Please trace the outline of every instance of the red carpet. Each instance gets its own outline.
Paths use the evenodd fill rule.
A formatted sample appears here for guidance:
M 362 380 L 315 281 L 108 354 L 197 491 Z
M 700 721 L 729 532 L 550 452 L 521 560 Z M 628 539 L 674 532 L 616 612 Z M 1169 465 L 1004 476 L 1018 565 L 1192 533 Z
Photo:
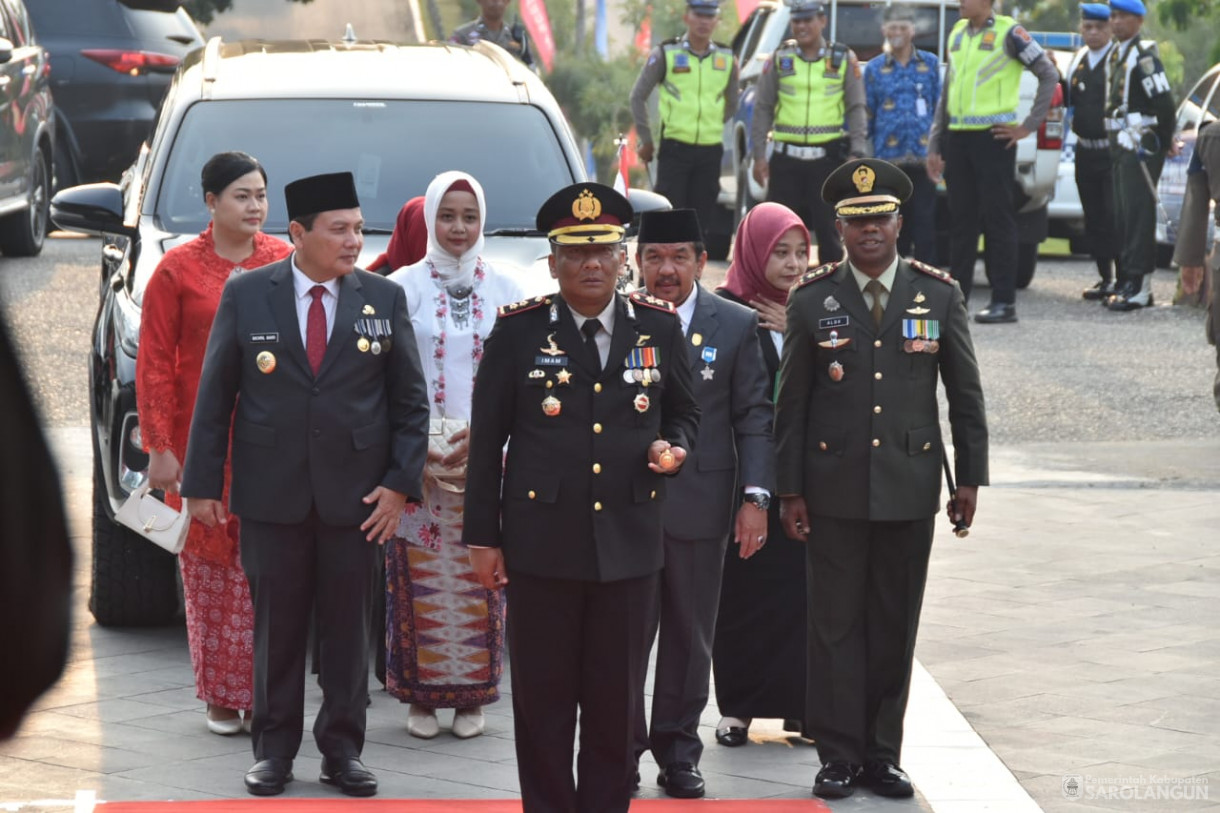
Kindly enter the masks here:
M 362 800 L 341 798 L 325 799 L 251 799 L 245 800 L 228 800 L 193 802 L 104 802 L 95 808 L 101 813 L 213 813 L 357 813 L 376 813 L 380 811 L 398 813 L 521 813 L 521 802 L 516 800 Z M 631 810 L 640 813 L 692 813 L 693 808 L 710 813 L 829 813 L 830 808 L 818 800 L 703 800 L 695 802 L 687 800 L 649 799 L 632 801 Z

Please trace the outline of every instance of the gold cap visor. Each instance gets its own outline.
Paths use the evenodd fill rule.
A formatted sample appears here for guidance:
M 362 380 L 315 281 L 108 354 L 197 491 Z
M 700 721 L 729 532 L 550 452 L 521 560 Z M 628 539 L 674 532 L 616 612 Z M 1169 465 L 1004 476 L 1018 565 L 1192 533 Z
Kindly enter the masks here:
M 607 224 L 580 224 L 556 228 L 548 233 L 549 241 L 555 244 L 562 245 L 613 244 L 622 242 L 625 235 L 625 227 Z
M 885 215 L 900 212 L 900 201 L 897 197 L 890 195 L 872 195 L 844 199 L 838 202 L 835 209 L 836 216 L 840 218 L 868 217 Z

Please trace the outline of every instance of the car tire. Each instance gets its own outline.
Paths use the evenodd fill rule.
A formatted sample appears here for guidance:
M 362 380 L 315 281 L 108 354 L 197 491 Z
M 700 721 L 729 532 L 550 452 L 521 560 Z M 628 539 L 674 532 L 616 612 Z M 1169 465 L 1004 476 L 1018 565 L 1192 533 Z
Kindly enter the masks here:
M 96 438 L 94 444 L 92 569 L 89 608 L 97 623 L 104 627 L 129 627 L 162 625 L 175 619 L 178 611 L 177 562 L 176 557 L 127 528 L 116 523 L 111 514 Z
M 38 149 L 31 164 L 31 182 L 26 208 L 0 219 L 0 252 L 9 257 L 32 257 L 41 254 L 49 222 L 51 171 L 46 151 Z

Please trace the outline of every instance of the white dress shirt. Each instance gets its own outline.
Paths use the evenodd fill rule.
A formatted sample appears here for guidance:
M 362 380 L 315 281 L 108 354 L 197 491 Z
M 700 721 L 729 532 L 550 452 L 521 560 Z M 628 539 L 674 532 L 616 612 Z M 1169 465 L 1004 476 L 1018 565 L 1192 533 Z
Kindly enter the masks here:
M 307 331 L 308 313 L 313 300 L 310 290 L 316 285 L 322 285 L 327 292 L 321 298 L 326 319 L 326 332 L 328 343 L 334 325 L 339 291 L 339 279 L 335 278 L 319 283 L 312 280 L 301 271 L 295 261 L 295 251 L 291 258 L 296 307 L 302 345 L 308 348 Z
M 615 312 L 617 301 L 617 295 L 613 295 L 604 310 L 596 318 L 600 321 L 602 329 L 594 337 L 603 370 L 606 365 L 610 348 L 615 318 Z M 580 331 L 586 321 L 593 317 L 584 317 L 569 306 L 578 331 Z

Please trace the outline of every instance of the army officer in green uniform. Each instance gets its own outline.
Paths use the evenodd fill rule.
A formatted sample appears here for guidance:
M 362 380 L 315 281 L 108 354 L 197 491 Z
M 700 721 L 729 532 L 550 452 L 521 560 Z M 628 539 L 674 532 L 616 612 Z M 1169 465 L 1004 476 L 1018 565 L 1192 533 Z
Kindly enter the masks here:
M 810 270 L 792 289 L 788 304 L 775 425 L 778 491 L 786 535 L 807 542 L 808 647 L 807 731 L 815 739 L 822 765 L 814 784 L 815 795 L 832 798 L 848 797 L 860 783 L 887 797 L 911 796 L 914 788 L 900 766 L 904 714 L 945 455 L 937 397 L 938 379 L 945 386 L 959 488 L 948 512 L 968 524 L 973 520 L 978 486 L 988 484 L 987 433 L 983 395 L 963 297 L 958 283 L 943 271 L 898 256 L 899 208 L 913 186 L 898 167 L 875 158 L 848 162 L 830 176 L 822 193 L 835 208 L 848 260 Z
M 1155 269 L 1156 186 L 1166 158 L 1178 154 L 1174 138 L 1176 107 L 1164 69 L 1157 56 L 1140 42 L 1140 32 L 1146 10 L 1141 0 L 1111 0 L 1111 27 L 1117 42 L 1110 55 L 1110 83 L 1106 125 L 1110 138 L 1117 229 L 1122 241 L 1116 290 L 1104 304 L 1112 311 L 1129 311 L 1153 305 L 1150 277 Z
M 662 508 L 668 474 L 676 474 L 696 438 L 700 413 L 692 391 L 691 369 L 678 315 L 671 304 L 642 293 L 619 295 L 614 287 L 625 258 L 621 240 L 633 213 L 627 200 L 609 187 L 580 182 L 555 193 L 539 210 L 536 226 L 551 239 L 550 265 L 559 293 L 500 308 L 474 387 L 463 535 L 476 575 L 488 590 L 506 586 L 511 612 L 508 625 L 516 750 L 524 811 L 627 811 L 635 775 L 633 727 L 640 697 L 636 682 L 647 664 L 650 626 L 663 561 Z M 573 778 L 573 747 L 579 712 L 580 734 L 577 776 Z

